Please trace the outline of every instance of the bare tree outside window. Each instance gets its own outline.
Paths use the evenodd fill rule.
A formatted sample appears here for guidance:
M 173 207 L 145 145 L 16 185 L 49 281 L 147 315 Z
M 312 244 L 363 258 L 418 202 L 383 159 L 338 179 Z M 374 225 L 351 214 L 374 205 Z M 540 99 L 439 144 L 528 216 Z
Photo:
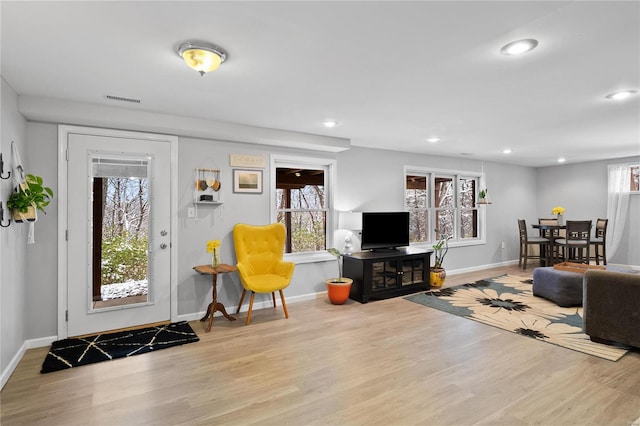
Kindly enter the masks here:
M 436 230 L 435 240 L 451 236 L 455 237 L 455 220 L 454 216 L 455 210 L 454 185 L 453 178 L 445 177 L 435 177 L 435 192 L 434 203 L 436 218 Z
M 633 192 L 640 192 L 640 166 L 633 166 L 629 169 L 631 169 L 630 190 Z
M 476 197 L 477 191 L 476 189 L 477 183 L 475 178 L 459 178 L 460 187 L 459 194 L 460 216 L 460 238 L 478 238 L 478 219 L 477 221 L 478 213 L 476 203 Z
M 148 220 L 149 211 L 148 188 L 148 179 L 112 178 L 101 178 L 104 194 L 102 225 L 102 285 L 114 283 L 121 283 L 131 280 L 147 280 Z
M 430 233 L 429 224 L 428 203 L 427 176 L 407 175 L 406 178 L 406 194 L 405 192 L 406 207 L 410 214 L 409 227 L 410 242 L 425 242 L 429 240 Z
M 292 253 L 326 250 L 326 231 L 327 215 L 324 171 L 315 169 L 276 168 L 276 201 L 277 221 L 284 224 L 287 229 L 287 240 L 285 246 L 285 252 Z
M 410 214 L 410 243 L 431 242 L 450 236 L 456 241 L 479 238 L 480 217 L 476 200 L 478 195 L 479 181 L 479 176 L 462 176 L 453 172 L 449 174 L 443 174 L 426 171 L 424 173 L 416 172 L 407 173 L 405 177 L 405 207 Z

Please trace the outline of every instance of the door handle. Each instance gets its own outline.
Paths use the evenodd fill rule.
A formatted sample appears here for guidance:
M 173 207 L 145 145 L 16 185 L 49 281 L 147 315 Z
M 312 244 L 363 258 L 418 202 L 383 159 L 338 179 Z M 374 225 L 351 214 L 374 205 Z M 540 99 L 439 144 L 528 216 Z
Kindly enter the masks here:
M 167 244 L 166 243 L 162 243 L 161 245 L 160 243 L 160 247 L 161 249 L 165 249 L 167 248 Z

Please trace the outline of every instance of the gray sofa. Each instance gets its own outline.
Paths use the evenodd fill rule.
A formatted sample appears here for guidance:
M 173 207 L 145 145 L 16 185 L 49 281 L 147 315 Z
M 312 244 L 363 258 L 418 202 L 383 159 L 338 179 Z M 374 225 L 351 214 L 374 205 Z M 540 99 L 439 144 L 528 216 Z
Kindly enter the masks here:
M 594 270 L 589 270 L 584 275 L 583 286 L 584 332 L 594 341 L 605 343 L 616 342 L 640 348 L 640 273 L 628 273 Z

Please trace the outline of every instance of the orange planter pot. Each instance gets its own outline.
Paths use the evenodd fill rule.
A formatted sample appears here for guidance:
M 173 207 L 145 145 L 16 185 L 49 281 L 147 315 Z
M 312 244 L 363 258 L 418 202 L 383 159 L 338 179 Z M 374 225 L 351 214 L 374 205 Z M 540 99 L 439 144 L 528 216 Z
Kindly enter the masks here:
M 327 289 L 328 298 L 332 304 L 340 305 L 345 303 L 349 297 L 351 287 L 353 280 L 349 278 L 345 278 L 343 277 L 341 282 L 334 282 L 337 280 L 335 278 L 326 280 L 325 282 Z

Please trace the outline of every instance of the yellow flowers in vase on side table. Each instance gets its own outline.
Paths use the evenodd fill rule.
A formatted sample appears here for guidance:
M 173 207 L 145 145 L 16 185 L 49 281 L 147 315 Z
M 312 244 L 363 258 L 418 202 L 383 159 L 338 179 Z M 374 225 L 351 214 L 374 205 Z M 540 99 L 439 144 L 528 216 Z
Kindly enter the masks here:
M 564 223 L 563 216 L 565 212 L 565 208 L 560 206 L 557 206 L 553 208 L 551 213 L 557 216 L 558 225 L 563 225 Z
M 207 242 L 207 252 L 211 254 L 212 256 L 212 263 L 211 263 L 213 268 L 217 267 L 220 262 L 219 261 L 219 255 L 218 250 L 220 247 L 220 240 L 210 240 L 208 241 Z

